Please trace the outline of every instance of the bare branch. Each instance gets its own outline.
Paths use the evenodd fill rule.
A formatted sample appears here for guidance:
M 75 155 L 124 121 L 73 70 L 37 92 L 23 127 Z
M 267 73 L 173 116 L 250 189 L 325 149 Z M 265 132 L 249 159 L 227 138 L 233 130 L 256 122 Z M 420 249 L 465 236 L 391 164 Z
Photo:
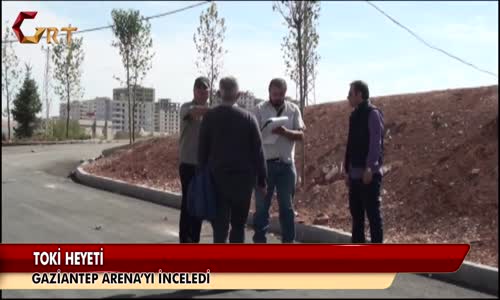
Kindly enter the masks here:
M 198 53 L 198 57 L 195 64 L 200 74 L 202 74 L 209 78 L 212 87 L 219 77 L 223 66 L 223 56 L 228 52 L 223 48 L 223 44 L 225 36 L 226 26 L 224 18 L 220 18 L 217 9 L 216 3 L 212 2 L 211 6 L 207 8 L 207 10 L 200 15 L 200 23 L 193 37 L 195 47 Z M 213 93 L 210 93 L 210 104 L 212 104 Z

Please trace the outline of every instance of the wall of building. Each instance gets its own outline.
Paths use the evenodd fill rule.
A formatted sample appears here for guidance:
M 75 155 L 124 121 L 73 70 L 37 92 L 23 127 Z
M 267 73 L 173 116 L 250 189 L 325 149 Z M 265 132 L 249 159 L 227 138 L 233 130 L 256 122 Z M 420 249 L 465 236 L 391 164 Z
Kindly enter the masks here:
M 147 88 L 139 86 L 135 91 L 135 100 L 136 104 L 134 125 L 136 133 L 142 130 L 146 132 L 153 132 L 155 129 L 155 107 L 154 102 L 155 96 L 155 92 L 154 88 Z M 120 131 L 129 132 L 129 118 L 128 95 L 128 88 L 115 88 L 113 91 L 113 100 L 111 106 L 111 117 L 113 121 L 113 129 L 116 131 Z
M 179 118 L 180 110 L 180 103 L 176 103 L 169 99 L 160 99 L 155 105 L 155 131 L 160 133 L 171 134 L 175 134 L 179 132 L 180 128 L 180 116 Z

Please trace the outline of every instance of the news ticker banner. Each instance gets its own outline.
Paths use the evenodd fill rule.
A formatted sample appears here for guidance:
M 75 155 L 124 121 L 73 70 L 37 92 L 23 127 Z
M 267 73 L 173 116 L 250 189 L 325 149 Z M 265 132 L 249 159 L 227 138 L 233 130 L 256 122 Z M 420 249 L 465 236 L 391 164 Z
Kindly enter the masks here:
M 104 244 L 0 244 L 0 289 L 216 289 L 382 289 L 390 287 L 397 273 L 444 273 L 458 271 L 471 246 L 465 244 L 299 244 Z

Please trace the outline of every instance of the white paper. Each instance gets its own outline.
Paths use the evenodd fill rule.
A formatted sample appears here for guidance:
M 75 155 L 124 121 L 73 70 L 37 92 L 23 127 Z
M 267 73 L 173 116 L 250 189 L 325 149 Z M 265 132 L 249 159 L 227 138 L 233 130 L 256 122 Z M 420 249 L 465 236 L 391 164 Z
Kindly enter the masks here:
M 262 124 L 266 124 L 268 121 L 270 122 L 262 131 L 263 144 L 274 144 L 277 140 L 279 136 L 280 135 L 274 134 L 272 132 L 273 130 L 278 127 L 283 126 L 288 122 L 288 117 L 286 116 L 282 116 L 284 117 L 274 117 L 269 119 L 265 122 Z

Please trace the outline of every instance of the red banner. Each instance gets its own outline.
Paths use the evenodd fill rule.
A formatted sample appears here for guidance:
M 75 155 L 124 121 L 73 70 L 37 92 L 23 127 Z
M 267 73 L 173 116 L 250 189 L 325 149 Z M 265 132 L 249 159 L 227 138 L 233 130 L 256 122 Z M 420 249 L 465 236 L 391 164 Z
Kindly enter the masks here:
M 158 272 L 161 268 L 162 272 L 206 272 L 253 273 L 377 273 L 426 273 L 455 272 L 461 265 L 470 248 L 468 244 L 352 244 L 348 245 L 328 244 L 158 244 L 0 244 L 0 272 L 67 272 Z

